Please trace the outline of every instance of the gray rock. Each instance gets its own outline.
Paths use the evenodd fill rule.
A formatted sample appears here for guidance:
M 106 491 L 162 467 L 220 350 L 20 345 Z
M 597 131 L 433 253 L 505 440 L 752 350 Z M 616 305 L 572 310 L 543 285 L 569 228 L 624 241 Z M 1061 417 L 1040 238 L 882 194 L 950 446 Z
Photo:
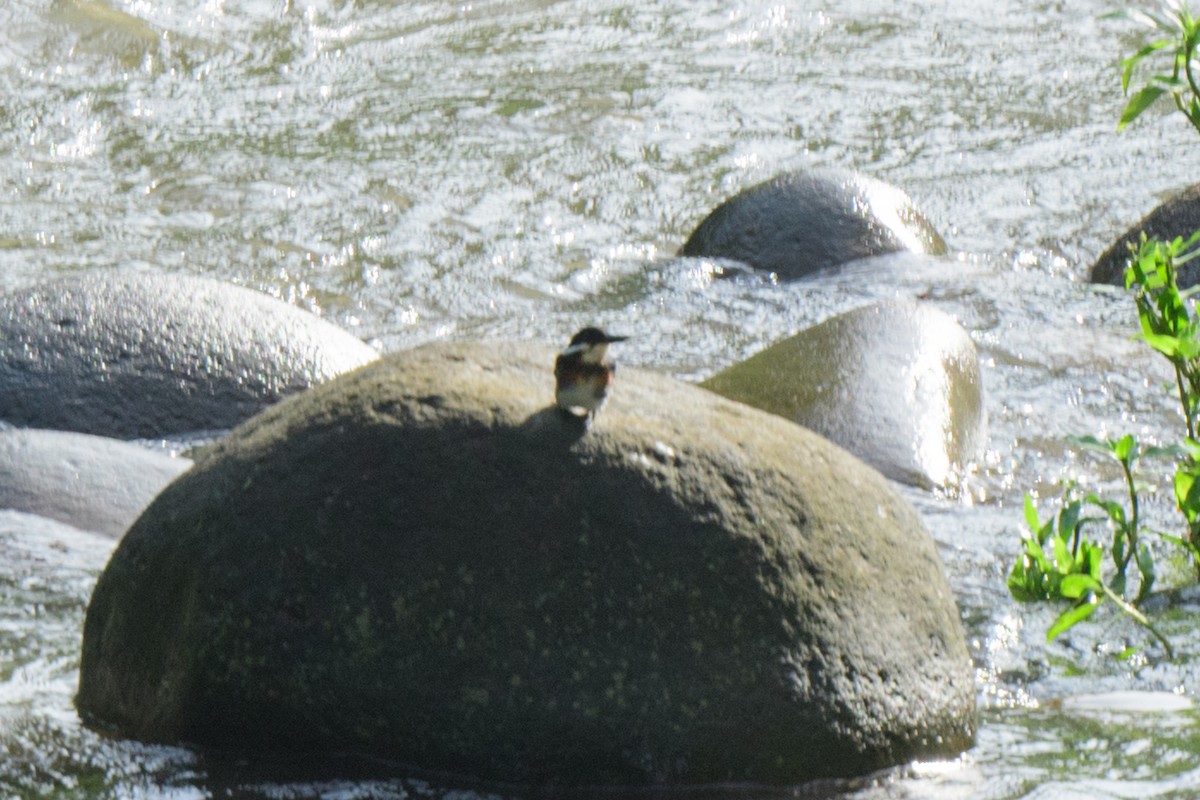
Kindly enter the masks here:
M 794 335 L 711 377 L 701 385 L 719 394 L 790 419 L 831 439 L 894 479 L 917 486 L 944 486 L 955 482 L 964 467 L 981 456 L 986 445 L 986 413 L 976 349 L 970 337 L 951 317 L 929 306 L 905 301 L 889 301 L 850 311 Z
M 680 256 L 734 259 L 787 280 L 804 277 L 814 272 L 865 257 L 906 250 L 930 254 L 946 253 L 946 243 L 904 191 L 853 171 L 828 169 L 790 173 L 750 188 L 723 203 L 702 221 L 680 251 Z
M 551 406 L 553 352 L 533 347 L 442 344 L 396 354 L 269 409 L 206 450 L 192 470 L 166 489 L 126 534 L 95 588 L 84 627 L 78 708 L 88 721 L 146 741 L 210 743 L 224 748 L 365 751 L 427 769 L 533 784 L 699 783 L 721 781 L 797 782 L 818 776 L 858 774 L 917 758 L 956 754 L 971 745 L 975 725 L 974 684 L 961 625 L 933 543 L 913 510 L 880 475 L 836 446 L 784 420 L 653 373 L 622 368 L 611 402 L 588 433 Z
M 18 426 L 78 431 L 122 438 L 153 438 L 176 433 L 232 427 L 280 398 L 377 358 L 375 351 L 352 335 L 306 311 L 246 288 L 195 277 L 122 271 L 97 273 L 48 283 L 0 297 L 0 419 Z
M 137 445 L 97 436 L 56 431 L 13 429 L 0 431 L 0 507 L 35 514 L 79 528 L 119 537 L 165 485 L 191 466 L 191 460 L 153 452 Z
M 1187 239 L 1200 228 L 1200 184 L 1196 184 L 1158 207 L 1127 231 L 1101 255 L 1092 268 L 1090 280 L 1095 283 L 1103 283 L 1124 286 L 1124 271 L 1130 255 L 1129 245 L 1137 245 L 1143 230 L 1150 239 L 1171 240 L 1180 237 Z M 1193 261 L 1180 267 L 1177 272 L 1177 281 L 1181 287 L 1190 287 L 1200 282 L 1200 261 Z

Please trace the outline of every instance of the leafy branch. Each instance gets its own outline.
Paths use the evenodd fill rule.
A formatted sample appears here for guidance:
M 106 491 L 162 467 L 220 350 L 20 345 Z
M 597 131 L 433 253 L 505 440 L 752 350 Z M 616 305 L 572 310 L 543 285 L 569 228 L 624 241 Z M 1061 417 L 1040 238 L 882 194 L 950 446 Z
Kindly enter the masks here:
M 1143 233 L 1138 247 L 1132 247 L 1125 275 L 1125 287 L 1136 290 L 1135 300 L 1140 326 L 1139 338 L 1173 365 L 1177 396 L 1184 418 L 1185 437 L 1176 447 L 1142 448 L 1132 435 L 1106 440 L 1082 436 L 1069 440 L 1079 448 L 1113 458 L 1121 467 L 1127 495 L 1120 500 L 1107 499 L 1093 492 L 1081 499 L 1075 496 L 1075 484 L 1068 484 L 1059 501 L 1059 512 L 1043 522 L 1027 495 L 1022 550 L 1008 577 L 1009 592 L 1020 602 L 1065 602 L 1069 604 L 1047 631 L 1048 641 L 1091 616 L 1105 599 L 1146 629 L 1161 643 L 1169 659 L 1174 657 L 1170 643 L 1137 606 L 1150 592 L 1156 580 L 1154 554 L 1143 540 L 1139 497 L 1145 489 L 1136 476 L 1136 466 L 1141 458 L 1167 456 L 1174 460 L 1173 495 L 1187 526 L 1184 535 L 1157 534 L 1189 557 L 1200 575 L 1200 373 L 1200 320 L 1193 318 L 1195 289 L 1179 289 L 1176 268 L 1200 256 L 1200 230 L 1186 240 L 1150 241 Z M 1160 98 L 1168 95 L 1200 134 L 1200 24 L 1184 0 L 1164 0 L 1160 14 L 1130 9 L 1105 16 L 1141 23 L 1160 35 L 1120 62 L 1122 90 L 1128 100 L 1120 115 L 1118 131 L 1133 121 Z M 1130 84 L 1139 66 L 1158 53 L 1169 57 L 1170 71 L 1153 72 L 1142 87 L 1130 96 Z M 1096 523 L 1106 524 L 1113 534 L 1108 548 L 1083 537 L 1084 527 Z M 1129 564 L 1136 565 L 1139 580 L 1135 596 L 1127 600 L 1127 576 Z M 1106 554 L 1113 560 L 1112 578 L 1106 583 L 1101 575 Z M 1098 509 L 1103 515 L 1084 516 L 1085 509 Z
M 1163 96 L 1170 96 L 1176 107 L 1200 133 L 1200 86 L 1197 82 L 1200 65 L 1197 58 L 1200 45 L 1200 25 L 1184 0 L 1169 0 L 1163 4 L 1163 14 L 1130 9 L 1107 14 L 1104 18 L 1127 19 L 1146 26 L 1166 37 L 1152 40 L 1121 62 L 1122 91 L 1129 99 L 1119 118 L 1118 130 L 1122 129 Z M 1143 87 L 1130 96 L 1129 91 L 1133 73 L 1142 62 L 1152 55 L 1165 52 L 1170 58 L 1171 72 L 1157 72 L 1151 75 Z
M 1186 536 L 1158 535 L 1183 550 L 1200 571 L 1200 445 L 1195 436 L 1200 398 L 1200 319 L 1194 318 L 1190 298 L 1194 290 L 1179 290 L 1175 267 L 1199 254 L 1200 231 L 1187 240 L 1178 238 L 1170 242 L 1150 241 L 1143 237 L 1126 270 L 1126 288 L 1136 288 L 1135 300 L 1141 331 L 1138 337 L 1172 364 L 1187 434 L 1181 445 L 1170 447 L 1142 447 L 1132 435 L 1104 440 L 1089 436 L 1068 439 L 1081 450 L 1112 458 L 1120 466 L 1126 489 L 1124 499 L 1112 500 L 1093 492 L 1077 499 L 1074 483 L 1065 487 L 1058 514 L 1042 522 L 1030 497 L 1026 498 L 1025 516 L 1028 533 L 1023 536 L 1022 552 L 1007 578 L 1009 591 L 1019 601 L 1065 601 L 1070 604 L 1046 632 L 1049 640 L 1090 617 L 1105 599 L 1146 629 L 1159 641 L 1170 659 L 1174 651 L 1165 637 L 1137 607 L 1153 588 L 1157 577 L 1153 552 L 1142 539 L 1140 496 L 1146 490 L 1136 475 L 1141 459 L 1168 457 L 1175 460 L 1174 493 L 1177 505 L 1187 524 Z M 1107 548 L 1083 537 L 1085 525 L 1103 523 L 1112 531 L 1111 544 Z M 1127 600 L 1127 573 L 1131 562 L 1138 572 L 1137 592 Z M 1106 555 L 1112 558 L 1112 578 L 1106 583 L 1101 574 Z M 1084 516 L 1085 509 L 1099 510 L 1103 514 Z

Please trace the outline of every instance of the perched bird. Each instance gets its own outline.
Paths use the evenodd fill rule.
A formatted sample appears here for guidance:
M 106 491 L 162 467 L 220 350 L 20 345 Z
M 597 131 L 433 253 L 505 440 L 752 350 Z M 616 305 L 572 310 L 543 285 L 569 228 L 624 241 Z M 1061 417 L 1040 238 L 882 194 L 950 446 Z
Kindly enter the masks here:
M 606 401 L 615 376 L 615 364 L 608 357 L 609 344 L 626 340 L 626 336 L 612 336 L 595 327 L 587 327 L 574 334 L 567 347 L 558 355 L 555 365 L 556 391 L 555 395 L 557 404 L 564 412 L 575 417 L 584 418 L 590 423 Z

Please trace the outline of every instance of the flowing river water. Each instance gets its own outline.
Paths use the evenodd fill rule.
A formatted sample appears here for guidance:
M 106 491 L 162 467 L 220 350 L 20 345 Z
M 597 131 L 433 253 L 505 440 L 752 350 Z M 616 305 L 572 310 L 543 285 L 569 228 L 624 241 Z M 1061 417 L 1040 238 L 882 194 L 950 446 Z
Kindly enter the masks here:
M 1119 56 L 1133 51 L 1141 31 L 1101 17 L 1112 1 L 856 0 L 507 0 L 4 0 L 0 15 L 0 291 L 63 275 L 110 267 L 210 275 L 259 289 L 318 312 L 388 351 L 438 339 L 524 339 L 559 344 L 585 322 L 633 335 L 620 351 L 622 361 L 697 380 L 805 326 L 876 299 L 919 296 L 957 318 L 978 344 L 991 431 L 987 454 L 957 493 L 905 490 L 938 542 L 964 621 L 977 671 L 980 723 L 977 747 L 953 763 L 915 764 L 848 785 L 755 791 L 759 797 L 918 798 L 1191 798 L 1200 795 L 1200 729 L 1193 705 L 1200 662 L 1200 598 L 1163 548 L 1164 581 L 1185 587 L 1151 604 L 1179 654 L 1169 662 L 1141 630 L 1104 610 L 1098 623 L 1045 642 L 1053 610 L 1019 607 L 1004 589 L 1029 488 L 1049 499 L 1062 479 L 1116 489 L 1114 469 L 1069 449 L 1065 435 L 1130 433 L 1166 442 L 1182 424 L 1163 387 L 1169 373 L 1134 341 L 1133 305 L 1123 291 L 1086 283 L 1087 266 L 1127 225 L 1196 178 L 1196 134 L 1164 108 L 1119 134 Z M 0 797 L 475 797 L 506 792 L 359 765 L 341 775 L 109 739 L 81 726 L 73 708 L 82 613 L 113 541 L 16 512 L 0 512 Z M 724 197 L 783 171 L 812 166 L 854 167 L 910 192 L 953 248 L 947 259 L 886 258 L 793 284 L 713 279 L 702 263 L 671 259 L 694 225 Z M 1176 524 L 1166 501 L 1152 502 L 1149 516 L 1162 527 Z M 1144 648 L 1124 661 L 1112 655 L 1131 644 Z

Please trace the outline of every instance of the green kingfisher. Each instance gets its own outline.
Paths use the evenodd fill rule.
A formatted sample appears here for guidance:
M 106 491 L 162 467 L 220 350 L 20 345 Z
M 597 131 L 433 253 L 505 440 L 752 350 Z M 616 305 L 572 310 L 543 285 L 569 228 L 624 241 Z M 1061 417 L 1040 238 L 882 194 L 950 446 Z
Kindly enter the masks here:
M 609 344 L 626 340 L 627 336 L 613 336 L 596 327 L 586 327 L 576 333 L 571 339 L 568 345 L 558 356 L 555 363 L 556 390 L 555 394 L 557 405 L 566 413 L 579 418 L 585 418 L 590 423 L 605 403 L 614 380 L 616 366 L 608 356 Z

